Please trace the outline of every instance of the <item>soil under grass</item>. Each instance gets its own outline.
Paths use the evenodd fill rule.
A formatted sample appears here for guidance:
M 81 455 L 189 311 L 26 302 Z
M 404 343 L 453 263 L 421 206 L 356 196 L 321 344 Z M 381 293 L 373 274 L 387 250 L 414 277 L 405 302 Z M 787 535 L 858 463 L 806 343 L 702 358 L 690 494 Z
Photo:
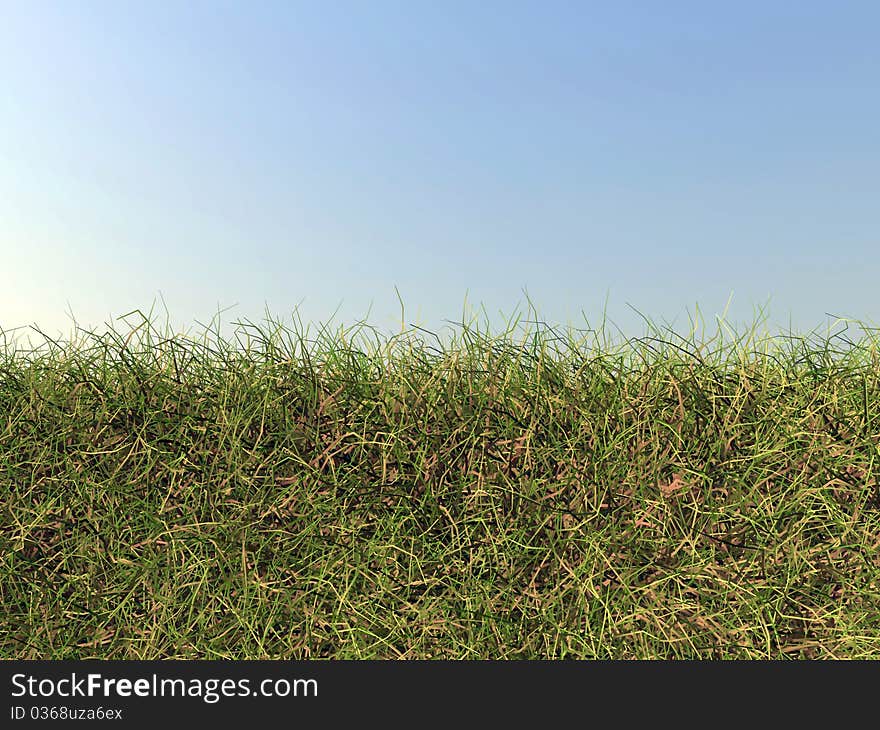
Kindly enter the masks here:
M 8 658 L 874 658 L 880 656 L 880 362 L 874 330 L 818 336 L 680 338 L 669 331 L 611 345 L 601 333 L 535 327 L 497 334 L 466 324 L 443 342 L 417 329 L 386 338 L 365 327 L 312 334 L 298 326 L 240 324 L 234 337 L 165 335 L 147 318 L 131 332 L 82 333 L 72 341 L 0 352 L 0 602 L 0 656 Z

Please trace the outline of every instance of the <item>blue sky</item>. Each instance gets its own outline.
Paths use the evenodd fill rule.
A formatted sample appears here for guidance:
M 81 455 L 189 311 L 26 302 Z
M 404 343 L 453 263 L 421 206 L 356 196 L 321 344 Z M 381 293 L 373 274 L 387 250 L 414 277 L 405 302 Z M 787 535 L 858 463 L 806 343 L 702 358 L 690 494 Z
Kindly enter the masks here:
M 0 328 L 36 322 L 51 332 L 69 328 L 68 309 L 87 326 L 164 298 L 173 318 L 184 325 L 230 306 L 228 318 L 299 312 L 308 321 L 363 318 L 383 327 L 400 323 L 399 289 L 409 321 L 429 326 L 460 317 L 465 301 L 506 314 L 530 297 L 546 320 L 562 323 L 598 322 L 603 310 L 628 333 L 642 330 L 632 306 L 658 320 L 683 323 L 696 304 L 710 318 L 728 304 L 732 320 L 750 321 L 756 307 L 768 304 L 771 321 L 807 329 L 826 322 L 826 313 L 878 321 L 876 282 L 880 269 L 880 4 L 873 2 L 384 2 L 15 2 L 0 1 Z

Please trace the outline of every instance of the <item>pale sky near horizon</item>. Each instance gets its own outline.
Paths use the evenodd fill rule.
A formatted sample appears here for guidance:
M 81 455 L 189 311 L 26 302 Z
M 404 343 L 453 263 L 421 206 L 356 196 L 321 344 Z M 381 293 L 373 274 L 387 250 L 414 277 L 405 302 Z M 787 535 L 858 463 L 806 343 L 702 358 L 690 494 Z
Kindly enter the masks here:
M 0 330 L 35 322 L 49 331 L 68 330 L 68 309 L 87 326 L 164 299 L 175 321 L 186 324 L 232 306 L 226 316 L 258 318 L 266 308 L 282 318 L 296 307 L 307 321 L 362 318 L 387 327 L 400 321 L 399 289 L 407 321 L 428 326 L 460 317 L 464 301 L 508 314 L 528 297 L 551 322 L 596 323 L 603 311 L 627 331 L 642 331 L 631 306 L 658 320 L 685 322 L 696 304 L 710 318 L 730 303 L 729 317 L 748 322 L 757 306 L 767 305 L 771 320 L 805 330 L 822 324 L 828 313 L 877 323 L 880 313 L 876 282 L 880 273 L 880 3 L 872 2 L 419 2 L 50 2 L 0 1 Z

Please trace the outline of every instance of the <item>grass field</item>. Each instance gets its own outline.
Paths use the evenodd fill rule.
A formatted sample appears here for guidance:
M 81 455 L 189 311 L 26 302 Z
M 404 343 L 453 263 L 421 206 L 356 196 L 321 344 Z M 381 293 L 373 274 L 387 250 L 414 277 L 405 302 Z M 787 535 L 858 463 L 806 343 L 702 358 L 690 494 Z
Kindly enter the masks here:
M 613 343 L 602 331 L 557 330 L 537 323 L 494 333 L 487 327 L 464 323 L 443 340 L 416 328 L 386 337 L 363 325 L 347 330 L 241 323 L 234 334 L 171 335 L 146 317 L 129 330 L 87 333 L 26 352 L 8 343 L 0 356 L 0 488 L 2 492 L 0 656 L 12 658 L 880 658 L 880 342 L 874 329 L 851 325 L 826 335 L 717 333 L 702 340 L 651 327 L 645 337 Z

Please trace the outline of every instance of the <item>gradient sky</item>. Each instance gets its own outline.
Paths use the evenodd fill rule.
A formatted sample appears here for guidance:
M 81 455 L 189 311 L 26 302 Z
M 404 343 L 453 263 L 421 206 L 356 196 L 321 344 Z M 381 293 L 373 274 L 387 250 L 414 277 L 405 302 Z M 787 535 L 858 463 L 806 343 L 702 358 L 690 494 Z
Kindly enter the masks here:
M 49 331 L 69 329 L 68 310 L 87 326 L 163 298 L 177 322 L 204 320 L 227 306 L 229 318 L 300 312 L 305 320 L 369 318 L 383 328 L 400 322 L 399 289 L 407 321 L 429 326 L 461 316 L 464 301 L 508 314 L 529 295 L 544 318 L 554 322 L 595 323 L 603 310 L 626 331 L 642 331 L 633 307 L 659 320 L 685 322 L 696 304 L 711 319 L 731 299 L 729 317 L 748 322 L 768 302 L 772 321 L 809 329 L 826 321 L 826 314 L 880 320 L 880 42 L 880 3 L 874 2 L 387 2 L 48 2 L 0 1 L 0 328 L 36 322 Z

